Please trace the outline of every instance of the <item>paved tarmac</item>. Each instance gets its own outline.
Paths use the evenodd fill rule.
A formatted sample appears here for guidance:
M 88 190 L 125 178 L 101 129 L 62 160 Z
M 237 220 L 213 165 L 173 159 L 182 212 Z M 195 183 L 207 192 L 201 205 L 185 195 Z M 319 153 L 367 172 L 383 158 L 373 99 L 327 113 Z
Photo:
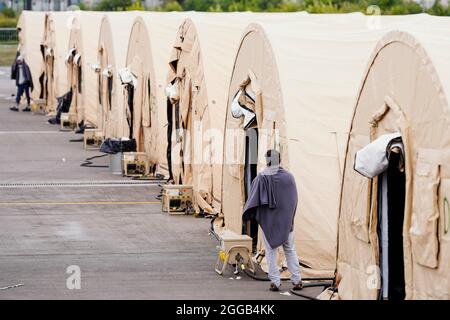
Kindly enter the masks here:
M 14 84 L 8 78 L 8 68 L 0 68 L 0 299 L 247 299 L 300 299 L 300 297 L 268 292 L 268 282 L 255 281 L 243 275 L 238 279 L 230 273 L 222 277 L 213 272 L 218 242 L 208 234 L 209 220 L 195 218 L 191 216 L 170 216 L 162 212 L 160 203 L 155 197 L 160 191 L 158 184 L 144 185 L 111 185 L 111 181 L 122 182 L 131 180 L 110 174 L 109 168 L 88 168 L 79 166 L 85 158 L 100 154 L 96 151 L 84 151 L 81 142 L 68 142 L 81 137 L 72 133 L 60 132 L 57 127 L 47 124 L 45 116 L 12 112 L 8 109 L 13 103 Z M 81 273 L 81 289 L 67 289 L 67 279 L 71 276 L 65 272 L 69 266 L 78 266 Z M 314 287 L 303 290 L 307 295 L 319 292 Z M 101 158 L 95 164 L 108 164 L 108 158 Z M 286 290 L 291 284 L 285 283 Z

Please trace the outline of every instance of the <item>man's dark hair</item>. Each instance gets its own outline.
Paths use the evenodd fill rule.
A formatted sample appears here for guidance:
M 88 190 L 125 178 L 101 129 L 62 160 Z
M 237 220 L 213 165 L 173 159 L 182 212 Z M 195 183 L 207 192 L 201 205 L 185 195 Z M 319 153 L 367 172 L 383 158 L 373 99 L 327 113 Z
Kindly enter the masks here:
M 276 166 L 280 165 L 281 159 L 280 153 L 276 150 L 275 149 L 271 149 L 267 151 L 265 155 L 266 161 L 267 166 Z

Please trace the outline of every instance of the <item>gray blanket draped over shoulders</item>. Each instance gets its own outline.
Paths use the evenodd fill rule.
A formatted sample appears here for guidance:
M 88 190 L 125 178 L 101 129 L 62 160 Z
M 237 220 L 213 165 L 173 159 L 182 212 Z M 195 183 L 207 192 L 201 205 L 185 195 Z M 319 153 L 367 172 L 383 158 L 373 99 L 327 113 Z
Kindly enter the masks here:
M 244 208 L 243 216 L 243 220 L 247 222 L 253 215 L 261 227 L 267 240 L 272 248 L 279 247 L 287 241 L 290 233 L 293 229 L 294 218 L 297 206 L 298 198 L 296 185 L 293 175 L 281 167 L 269 167 L 259 173 L 252 183 L 248 198 Z

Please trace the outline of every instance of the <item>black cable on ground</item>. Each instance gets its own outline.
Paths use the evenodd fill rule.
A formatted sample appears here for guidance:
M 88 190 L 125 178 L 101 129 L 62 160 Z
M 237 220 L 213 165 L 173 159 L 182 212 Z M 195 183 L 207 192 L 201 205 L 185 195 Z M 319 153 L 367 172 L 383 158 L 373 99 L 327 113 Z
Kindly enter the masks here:
M 328 288 L 333 286 L 334 282 L 333 283 L 327 282 L 318 282 L 314 283 L 303 283 L 303 288 L 316 287 L 322 287 L 325 289 L 324 290 Z M 246 275 L 256 280 L 261 281 L 269 281 L 271 280 L 267 277 L 263 277 L 252 274 L 251 272 L 246 269 L 242 269 Z M 307 295 L 296 290 L 290 289 L 290 293 L 307 299 L 314 300 L 320 300 L 315 297 Z M 307 281 L 311 279 L 316 279 L 314 278 L 303 278 L 302 281 Z M 289 281 L 289 279 L 281 279 L 281 281 Z
M 334 282 L 317 282 L 315 283 L 306 283 L 305 282 L 304 287 L 325 287 L 327 288 L 332 286 Z M 243 269 L 244 273 L 255 280 L 262 281 L 270 281 L 270 279 L 266 276 L 258 276 L 254 274 L 247 269 Z M 334 281 L 334 278 L 302 278 L 302 281 L 322 281 L 327 280 Z M 281 281 L 290 281 L 290 279 L 281 279 Z
M 266 276 L 259 276 L 255 274 L 254 274 L 246 269 L 243 269 L 244 273 L 251 278 L 258 281 L 270 281 L 270 279 Z M 281 279 L 281 281 L 286 281 L 289 279 Z
M 103 168 L 107 168 L 110 166 L 108 165 L 93 165 L 93 162 L 91 160 L 108 156 L 108 154 L 103 154 L 105 155 L 94 156 L 86 159 L 85 162 L 80 165 L 80 166 L 85 167 Z
M 334 283 L 324 282 L 315 282 L 313 283 L 303 283 L 303 288 L 316 287 L 324 287 L 322 288 L 326 289 L 332 286 L 333 284 Z
M 298 296 L 311 300 L 321 300 L 319 299 L 318 298 L 307 295 L 296 290 L 290 289 L 290 293 L 294 294 L 294 295 Z
M 216 218 L 215 216 L 212 220 L 211 218 L 210 231 L 209 229 L 210 234 L 214 236 L 216 240 L 220 242 L 220 237 L 218 235 L 214 230 L 214 222 Z
M 70 139 L 69 142 L 84 142 L 84 138 L 80 138 L 82 139 Z
M 329 277 L 322 277 L 324 278 L 318 277 L 312 277 L 308 278 L 304 278 L 304 280 L 309 281 L 335 281 L 335 278 Z
M 132 180 L 147 181 L 158 181 L 162 180 L 158 178 L 153 176 L 147 176 L 143 175 L 145 176 L 138 176 L 132 177 Z

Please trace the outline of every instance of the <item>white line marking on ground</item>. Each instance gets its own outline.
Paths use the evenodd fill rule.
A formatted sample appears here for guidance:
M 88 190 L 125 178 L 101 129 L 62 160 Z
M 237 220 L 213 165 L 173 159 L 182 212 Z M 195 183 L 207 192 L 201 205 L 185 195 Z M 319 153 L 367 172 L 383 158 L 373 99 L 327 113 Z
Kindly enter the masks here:
M 35 134 L 57 134 L 61 132 L 59 131 L 0 131 L 0 134 Z

